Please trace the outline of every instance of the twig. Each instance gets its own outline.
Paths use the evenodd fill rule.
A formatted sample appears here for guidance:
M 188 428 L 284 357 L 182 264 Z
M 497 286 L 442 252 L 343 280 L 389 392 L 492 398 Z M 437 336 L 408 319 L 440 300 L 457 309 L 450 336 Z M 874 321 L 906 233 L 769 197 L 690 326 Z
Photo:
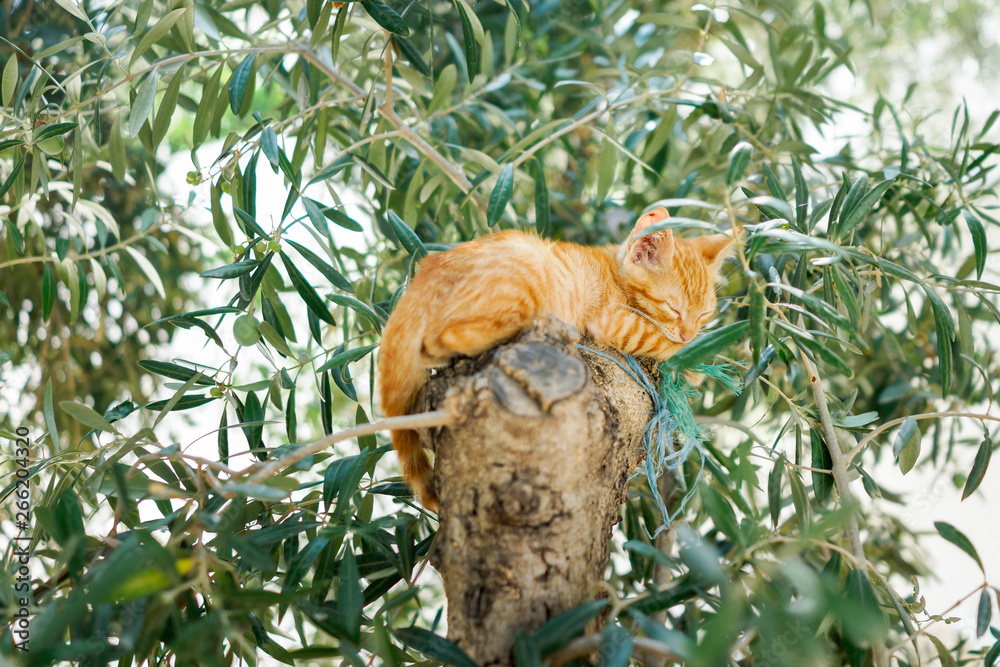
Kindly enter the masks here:
M 801 357 L 807 372 L 809 382 L 817 408 L 826 443 L 832 462 L 832 470 L 836 486 L 843 501 L 853 504 L 853 495 L 850 489 L 847 473 L 848 457 L 840 450 L 838 438 L 829 412 L 826 395 L 821 383 L 821 379 L 817 370 L 803 350 Z M 848 520 L 847 532 L 852 551 L 859 563 L 863 565 L 863 569 L 867 571 L 867 563 L 860 537 L 860 531 L 856 516 L 852 514 Z
M 832 461 L 832 473 L 842 502 L 849 506 L 854 506 L 854 498 L 849 485 L 847 470 L 850 460 L 840 448 L 839 441 L 829 412 L 826 395 L 821 383 L 821 378 L 804 350 L 800 350 L 800 356 L 808 374 L 809 383 L 814 397 L 824 434 L 824 439 Z M 848 540 L 858 564 L 867 577 L 869 566 L 860 537 L 860 530 L 856 514 L 853 510 L 847 518 L 847 532 Z M 873 649 L 873 662 L 876 667 L 888 667 L 889 656 L 884 645 L 875 645 Z
M 117 243 L 97 250 L 79 255 L 73 255 L 67 254 L 66 259 L 70 261 L 81 261 L 100 257 L 130 246 L 156 231 L 165 225 L 173 223 L 169 219 L 164 221 Z M 0 270 L 17 265 L 36 262 L 55 262 L 60 261 L 57 257 L 41 255 L 42 256 L 22 257 L 0 263 Z
M 380 109 L 382 116 L 399 131 L 402 137 L 440 169 L 465 194 L 469 194 L 472 190 L 472 185 L 461 170 L 456 167 L 445 157 L 425 140 L 414 132 L 391 108 L 384 106 Z M 327 77 L 349 90 L 354 94 L 364 97 L 366 92 L 351 80 L 343 76 L 336 68 L 322 60 L 308 45 L 295 43 L 288 46 L 290 50 L 295 51 L 313 65 L 322 70 Z
M 888 652 L 890 656 L 919 636 L 924 635 L 931 626 L 943 620 L 945 616 L 955 609 L 974 595 L 985 588 L 987 584 L 983 584 L 966 595 L 939 614 L 935 614 L 933 618 L 925 625 L 921 627 L 904 640 L 889 648 Z
M 451 413 L 445 410 L 440 410 L 424 413 L 388 418 L 346 429 L 330 435 L 303 447 L 282 458 L 252 465 L 236 473 L 231 479 L 235 480 L 250 475 L 249 482 L 254 483 L 269 477 L 292 465 L 341 441 L 359 436 L 370 435 L 383 430 L 427 428 L 451 424 L 455 418 Z
M 863 438 L 859 442 L 846 456 L 848 464 L 869 444 L 879 435 L 887 430 L 899 425 L 907 419 L 922 420 L 944 417 L 959 417 L 1000 422 L 1000 417 L 984 414 L 960 412 L 937 412 L 933 413 L 924 413 L 896 419 L 892 420 L 881 425 L 873 431 L 869 433 Z

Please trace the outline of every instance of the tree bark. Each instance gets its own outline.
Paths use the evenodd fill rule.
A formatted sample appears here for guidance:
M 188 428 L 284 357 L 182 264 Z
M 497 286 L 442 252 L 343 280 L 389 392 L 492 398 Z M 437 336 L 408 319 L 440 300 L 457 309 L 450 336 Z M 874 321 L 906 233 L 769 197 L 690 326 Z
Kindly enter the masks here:
M 435 482 L 441 502 L 439 534 L 430 560 L 442 575 L 448 603 L 448 635 L 480 665 L 512 665 L 512 649 L 517 629 L 534 632 L 552 617 L 592 597 L 599 597 L 609 554 L 609 540 L 626 495 L 627 480 L 645 455 L 641 438 L 653 404 L 647 394 L 621 367 L 605 358 L 577 348 L 578 332 L 552 317 L 548 321 L 476 359 L 461 359 L 431 377 L 418 409 L 436 409 L 445 405 L 460 418 L 455 424 L 421 433 L 423 444 L 435 450 Z M 620 359 L 617 352 L 601 350 Z

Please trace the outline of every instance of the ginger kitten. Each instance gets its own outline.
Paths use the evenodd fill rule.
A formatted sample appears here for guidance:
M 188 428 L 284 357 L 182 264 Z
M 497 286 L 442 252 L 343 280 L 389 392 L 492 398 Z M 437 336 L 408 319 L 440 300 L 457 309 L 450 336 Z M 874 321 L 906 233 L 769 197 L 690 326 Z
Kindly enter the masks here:
M 714 316 L 716 305 L 715 286 L 720 268 L 732 247 L 732 239 L 725 233 L 689 239 L 675 238 L 668 229 L 635 239 L 636 234 L 670 216 L 662 207 L 639 217 L 626 243 L 599 247 L 545 240 L 522 232 L 508 231 L 480 238 L 423 259 L 406 293 L 400 298 L 384 330 L 379 357 L 381 405 L 386 417 L 409 413 L 431 368 L 442 366 L 457 355 L 476 356 L 531 326 L 535 318 L 553 315 L 592 335 L 599 342 L 627 354 L 666 360 L 697 335 L 700 328 Z M 439 503 L 430 483 L 432 469 L 426 452 L 420 446 L 416 430 L 393 430 L 392 441 L 401 463 L 404 477 L 427 509 L 436 510 Z

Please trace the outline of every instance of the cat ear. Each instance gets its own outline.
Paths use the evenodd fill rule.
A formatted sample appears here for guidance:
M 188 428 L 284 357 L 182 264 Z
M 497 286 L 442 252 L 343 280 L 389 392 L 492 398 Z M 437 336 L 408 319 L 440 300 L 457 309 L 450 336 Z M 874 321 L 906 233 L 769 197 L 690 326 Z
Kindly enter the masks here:
M 631 262 L 636 264 L 668 261 L 673 254 L 674 242 L 671 230 L 664 230 L 641 237 L 633 241 L 636 235 L 653 225 L 670 217 L 666 209 L 661 207 L 642 215 L 637 221 L 631 233 L 628 241 L 629 247 L 628 257 Z
M 717 274 L 721 268 L 724 262 L 732 253 L 734 240 L 731 234 L 727 233 L 709 235 L 693 239 L 692 243 L 695 247 L 702 255 L 711 273 Z

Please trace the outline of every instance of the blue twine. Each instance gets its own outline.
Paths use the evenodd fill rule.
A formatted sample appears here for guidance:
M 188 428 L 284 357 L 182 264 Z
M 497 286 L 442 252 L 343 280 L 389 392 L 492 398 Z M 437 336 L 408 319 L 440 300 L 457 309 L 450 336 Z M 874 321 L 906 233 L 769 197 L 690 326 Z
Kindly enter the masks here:
M 654 408 L 644 429 L 643 442 L 646 453 L 646 474 L 651 492 L 664 521 L 650 537 L 652 539 L 670 527 L 671 521 L 680 514 L 695 491 L 703 473 L 703 466 L 699 466 L 695 484 L 685 493 L 672 516 L 668 510 L 656 483 L 665 468 L 672 471 L 683 466 L 693 451 L 697 451 L 703 461 L 705 457 L 703 440 L 707 434 L 706 430 L 696 424 L 689 402 L 699 394 L 686 381 L 680 373 L 661 368 L 660 388 L 655 385 L 637 360 L 629 355 L 624 355 L 627 366 L 614 357 L 583 345 L 578 345 L 579 348 L 606 358 L 619 366 L 641 387 L 649 394 Z M 718 380 L 735 392 L 739 393 L 738 381 L 726 365 L 699 365 L 690 370 Z M 680 440 L 680 448 L 675 447 Z

